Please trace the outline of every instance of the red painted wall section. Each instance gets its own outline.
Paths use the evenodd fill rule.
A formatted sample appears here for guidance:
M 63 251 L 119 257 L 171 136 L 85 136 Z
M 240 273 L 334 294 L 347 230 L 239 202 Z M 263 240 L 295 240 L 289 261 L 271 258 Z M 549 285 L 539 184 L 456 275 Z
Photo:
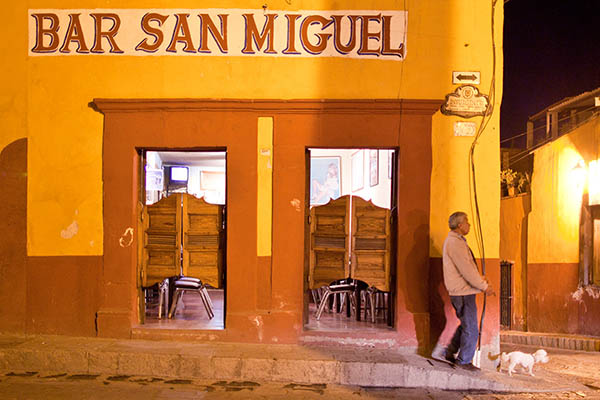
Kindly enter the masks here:
M 429 185 L 431 169 L 431 151 L 430 114 L 387 114 L 360 113 L 341 116 L 334 114 L 321 116 L 309 115 L 282 116 L 275 119 L 275 134 L 274 187 L 278 187 L 274 194 L 274 277 L 273 281 L 274 307 L 282 306 L 281 311 L 302 310 L 302 285 L 304 261 L 304 231 L 305 149 L 312 147 L 400 148 L 398 182 L 399 187 L 396 271 L 396 330 L 394 339 L 400 346 L 423 349 L 428 348 L 429 334 L 428 275 L 429 249 Z M 301 314 L 297 314 L 293 328 L 296 333 L 302 330 Z
M 589 287 L 587 288 L 580 288 L 570 296 L 578 304 L 578 328 L 577 333 L 582 335 L 599 336 L 600 334 L 600 288 L 596 287 Z
M 592 335 L 597 336 L 600 331 L 600 291 L 596 288 L 578 288 L 579 266 L 575 263 L 560 263 L 548 264 L 537 263 L 528 265 L 528 327 L 531 332 L 547 332 Z
M 446 346 L 450 341 L 459 322 L 455 315 L 455 312 L 450 302 L 449 296 L 443 281 L 442 259 L 438 257 L 431 258 L 429 288 L 430 297 L 431 327 L 430 343 L 433 347 L 438 343 L 442 346 Z M 496 292 L 496 296 L 487 296 L 485 314 L 483 325 L 482 340 L 482 345 L 493 345 L 498 338 L 499 332 L 500 311 L 499 304 L 500 264 L 498 259 L 486 259 L 486 278 Z M 478 321 L 480 320 L 483 309 L 483 295 L 477 295 Z M 481 260 L 478 260 L 478 264 L 481 272 Z
M 77 336 L 96 336 L 95 319 L 99 301 L 99 279 L 102 266 L 102 257 L 86 256 L 67 256 L 63 257 L 27 257 L 27 333 L 54 334 Z
M 440 105 L 434 101 L 259 101 L 147 100 L 95 100 L 105 117 L 104 154 L 104 272 L 101 285 L 102 297 L 98 320 L 99 336 L 125 337 L 136 322 L 135 298 L 136 242 L 126 248 L 119 246 L 119 236 L 130 226 L 136 226 L 137 148 L 197 149 L 218 147 L 227 149 L 228 200 L 227 221 L 227 314 L 225 331 L 211 332 L 214 340 L 277 343 L 297 342 L 303 333 L 305 196 L 306 188 L 306 147 L 354 148 L 400 148 L 398 183 L 399 188 L 398 221 L 396 328 L 394 339 L 400 346 L 424 348 L 428 346 L 429 330 L 429 194 L 431 167 L 431 115 Z M 258 257 L 256 249 L 257 117 L 274 114 L 273 207 L 273 257 Z
M 27 200 L 27 139 L 20 139 L 5 147 L 0 154 L 0 217 L 0 331 L 7 332 L 24 332 L 25 328 L 26 294 L 25 290 L 27 278 L 26 264 Z

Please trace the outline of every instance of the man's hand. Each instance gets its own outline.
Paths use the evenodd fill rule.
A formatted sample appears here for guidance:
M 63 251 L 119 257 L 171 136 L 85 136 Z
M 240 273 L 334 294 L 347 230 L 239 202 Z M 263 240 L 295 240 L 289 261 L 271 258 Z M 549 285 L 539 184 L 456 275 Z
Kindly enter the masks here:
M 493 289 L 489 283 L 488 286 L 486 290 L 483 292 L 487 295 L 492 296 L 496 296 L 496 294 L 494 290 Z

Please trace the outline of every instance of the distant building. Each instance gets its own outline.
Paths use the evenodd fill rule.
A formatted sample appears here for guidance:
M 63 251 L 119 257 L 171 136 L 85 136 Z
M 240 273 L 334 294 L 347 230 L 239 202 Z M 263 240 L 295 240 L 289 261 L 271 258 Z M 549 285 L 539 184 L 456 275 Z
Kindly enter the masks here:
M 534 331 L 597 335 L 600 331 L 600 106 L 600 88 L 554 103 L 530 118 L 527 124 L 527 152 L 533 156 L 533 169 L 530 195 L 502 199 L 500 257 L 513 262 L 511 287 L 512 291 L 512 312 L 509 323 L 513 328 Z

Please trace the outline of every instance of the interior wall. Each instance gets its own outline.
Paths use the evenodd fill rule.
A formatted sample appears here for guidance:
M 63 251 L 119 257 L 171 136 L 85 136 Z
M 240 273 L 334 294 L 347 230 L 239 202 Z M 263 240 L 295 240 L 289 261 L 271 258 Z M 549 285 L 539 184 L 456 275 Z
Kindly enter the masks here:
M 311 150 L 311 155 L 317 157 L 333 156 L 340 157 L 341 161 L 341 178 L 340 185 L 341 187 L 340 196 L 349 195 L 358 196 L 366 200 L 371 200 L 376 206 L 389 209 L 391 206 L 391 179 L 388 173 L 388 152 L 391 151 L 386 149 L 374 150 L 378 151 L 378 159 L 377 168 L 378 184 L 371 186 L 369 180 L 371 169 L 369 162 L 369 155 L 370 149 L 328 149 L 316 148 Z M 362 188 L 353 191 L 352 186 L 353 173 L 352 162 L 352 156 L 358 152 L 362 152 L 364 156 L 362 165 L 363 183 Z

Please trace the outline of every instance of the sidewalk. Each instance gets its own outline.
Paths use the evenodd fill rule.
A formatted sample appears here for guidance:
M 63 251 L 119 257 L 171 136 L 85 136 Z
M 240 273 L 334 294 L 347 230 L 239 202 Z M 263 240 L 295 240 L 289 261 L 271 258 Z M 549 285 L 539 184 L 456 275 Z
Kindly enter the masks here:
M 585 389 L 577 380 L 568 380 L 555 372 L 538 369 L 535 377 L 521 374 L 510 377 L 505 373 L 485 370 L 478 373 L 458 369 L 449 364 L 414 355 L 408 355 L 381 349 L 308 347 L 299 345 L 265 345 L 222 343 L 200 343 L 136 340 L 124 340 L 55 336 L 34 336 L 0 335 L 0 374 L 36 373 L 40 375 L 47 374 L 137 376 L 168 378 L 260 382 L 291 382 L 299 384 L 328 384 L 370 387 L 417 387 L 450 390 L 473 390 L 503 392 L 548 392 Z
M 520 344 L 522 345 L 537 346 L 545 348 L 555 348 L 568 350 L 600 352 L 600 337 L 596 337 L 575 335 L 550 333 L 520 332 L 522 331 L 500 331 L 500 339 L 501 343 Z

